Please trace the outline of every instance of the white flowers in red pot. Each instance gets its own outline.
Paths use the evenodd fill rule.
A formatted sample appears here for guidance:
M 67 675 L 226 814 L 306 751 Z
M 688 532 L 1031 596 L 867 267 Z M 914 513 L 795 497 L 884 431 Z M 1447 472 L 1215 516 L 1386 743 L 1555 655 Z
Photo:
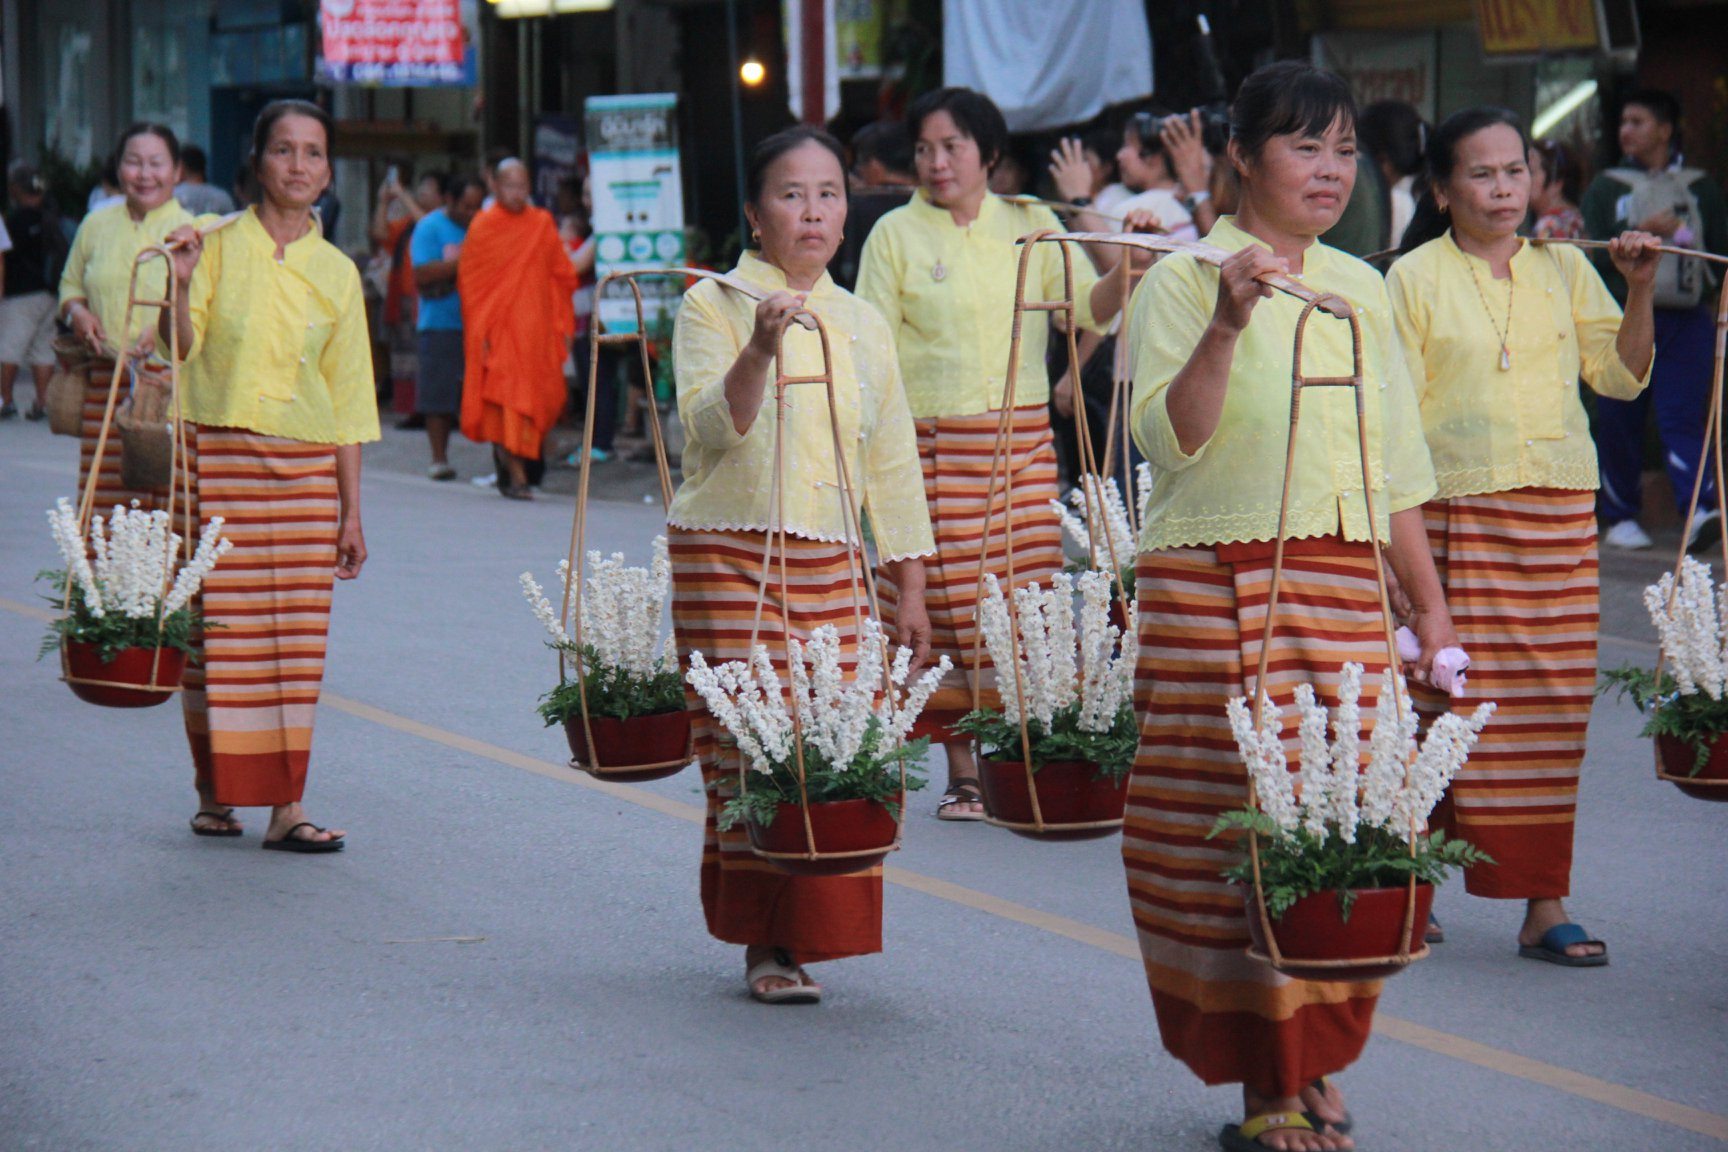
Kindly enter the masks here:
M 43 653 L 63 644 L 88 647 L 102 666 L 111 665 L 127 650 L 170 649 L 176 651 L 175 669 L 193 652 L 192 636 L 202 619 L 193 601 L 206 576 L 233 544 L 222 536 L 222 517 L 213 517 L 203 526 L 193 556 L 183 559 L 183 538 L 172 530 L 168 512 L 115 505 L 108 517 L 92 515 L 87 535 L 70 500 L 63 497 L 47 513 L 51 531 L 66 567 L 41 574 L 65 597 L 66 614 L 52 623 Z M 178 670 L 171 683 L 178 685 Z
M 1126 629 L 1110 623 L 1111 577 L 1104 571 L 1054 574 L 1048 588 L 1033 584 L 1015 589 L 1013 620 L 1000 584 L 992 573 L 985 576 L 985 594 L 979 605 L 979 621 L 994 670 L 1001 708 L 973 710 L 955 726 L 977 738 L 987 759 L 1018 761 L 1029 755 L 1034 770 L 1048 762 L 1088 762 L 1109 779 L 1121 781 L 1132 767 L 1137 741 L 1132 699 L 1136 649 L 1137 608 L 1130 604 Z M 1031 750 L 1022 748 L 1021 725 L 1023 716 Z M 1075 609 L 1076 592 L 1081 600 L 1077 619 Z
M 538 709 L 547 726 L 563 723 L 578 765 L 595 770 L 653 765 L 678 770 L 688 761 L 689 730 L 681 679 L 662 624 L 671 583 L 666 537 L 657 536 L 649 567 L 627 566 L 623 553 L 586 552 L 581 589 L 575 590 L 580 641 L 566 628 L 563 617 L 528 571 L 519 577 L 524 597 L 549 636 L 548 646 L 580 665 L 580 678 L 565 678 L 541 699 Z M 560 589 L 570 597 L 571 565 L 561 560 L 557 569 Z M 650 717 L 665 717 L 664 723 L 644 723 Z
M 1427 830 L 1427 818 L 1459 770 L 1496 705 L 1481 703 L 1469 717 L 1448 713 L 1437 718 L 1418 748 L 1418 721 L 1406 690 L 1394 691 L 1394 672 L 1382 673 L 1366 769 L 1361 768 L 1361 664 L 1344 664 L 1337 708 L 1330 717 L 1308 683 L 1295 688 L 1300 748 L 1298 772 L 1290 772 L 1284 742 L 1284 719 L 1269 701 L 1263 701 L 1257 722 L 1246 699 L 1233 697 L 1226 706 L 1237 745 L 1254 783 L 1259 805 L 1223 814 L 1211 835 L 1252 831 L 1259 836 L 1260 879 L 1269 915 L 1276 920 L 1298 901 L 1319 892 L 1337 892 L 1346 920 L 1354 892 L 1404 886 L 1413 875 L 1419 884 L 1438 884 L 1449 870 L 1488 860 L 1475 847 Z M 1223 873 L 1227 879 L 1253 883 L 1252 862 L 1246 859 Z
M 749 662 L 737 660 L 710 666 L 699 651 L 692 651 L 687 679 L 736 742 L 745 762 L 746 787 L 723 804 L 718 820 L 722 829 L 747 822 L 768 828 L 782 807 L 801 803 L 798 761 L 801 743 L 804 797 L 812 804 L 863 799 L 886 806 L 897 820 L 903 765 L 917 765 L 928 748 L 928 739 L 905 739 L 951 661 L 945 656 L 912 680 L 910 650 L 900 646 L 884 670 L 888 644 L 879 622 L 865 617 L 858 640 L 855 661 L 848 674 L 839 633 L 832 624 L 816 628 L 807 643 L 791 640 L 787 684 L 783 686 L 766 644 L 756 644 Z M 908 768 L 905 777 L 906 789 L 922 788 L 924 780 Z
M 1670 572 L 1645 589 L 1643 600 L 1658 634 L 1663 666 L 1659 680 L 1656 671 L 1629 664 L 1603 674 L 1604 684 L 1619 687 L 1648 718 L 1641 734 L 1655 739 L 1663 774 L 1688 794 L 1701 799 L 1728 800 L 1728 658 L 1728 586 L 1716 585 L 1709 566 L 1689 556 L 1682 559 L 1678 579 Z

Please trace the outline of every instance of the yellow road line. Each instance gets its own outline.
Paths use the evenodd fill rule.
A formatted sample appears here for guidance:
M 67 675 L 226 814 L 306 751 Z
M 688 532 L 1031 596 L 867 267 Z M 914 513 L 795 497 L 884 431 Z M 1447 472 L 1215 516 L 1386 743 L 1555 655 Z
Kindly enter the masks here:
M 1657 1096 L 1378 1012 L 1373 1029 L 1383 1037 L 1728 1143 L 1728 1117 L 1673 1102 Z M 703 808 L 631 786 L 596 779 L 584 773 L 428 725 L 326 691 L 320 699 L 332 708 L 460 751 L 602 793 L 615 799 L 695 824 L 703 822 Z M 1141 957 L 1134 938 L 891 865 L 884 870 L 886 880 L 894 885 L 1136 961 Z
M 1728 1116 L 1694 1108 L 1654 1095 L 1378 1012 L 1373 1026 L 1379 1036 L 1728 1143 Z M 598 792 L 613 799 L 694 824 L 703 822 L 703 808 L 646 790 L 593 778 L 576 770 L 430 725 L 326 690 L 320 703 L 351 716 L 477 757 Z M 1128 936 L 1023 905 L 936 878 L 892 866 L 885 868 L 885 879 L 897 886 L 1057 936 L 1136 962 L 1141 958 L 1136 942 Z M 53 612 L 33 605 L 0 596 L 0 609 L 44 622 L 54 618 Z

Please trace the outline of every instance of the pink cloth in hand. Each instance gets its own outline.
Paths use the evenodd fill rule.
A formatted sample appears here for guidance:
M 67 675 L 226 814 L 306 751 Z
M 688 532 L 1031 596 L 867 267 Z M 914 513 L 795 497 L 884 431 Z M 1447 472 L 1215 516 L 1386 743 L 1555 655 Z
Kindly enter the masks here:
M 1435 655 L 1428 678 L 1432 685 L 1454 698 L 1459 698 L 1464 694 L 1469 657 L 1460 647 L 1448 647 Z M 1420 643 L 1414 633 L 1407 627 L 1401 626 L 1397 631 L 1395 639 L 1399 658 L 1414 663 L 1421 655 Z

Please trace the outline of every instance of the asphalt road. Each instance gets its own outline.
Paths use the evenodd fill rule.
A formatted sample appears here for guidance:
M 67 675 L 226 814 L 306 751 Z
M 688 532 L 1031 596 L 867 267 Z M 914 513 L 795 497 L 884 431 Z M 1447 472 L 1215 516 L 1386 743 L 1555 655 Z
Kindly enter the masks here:
M 557 674 L 515 585 L 524 568 L 548 580 L 569 539 L 569 499 L 515 505 L 469 485 L 426 482 L 421 438 L 393 431 L 367 454 L 366 523 L 372 558 L 360 581 L 339 589 L 307 807 L 314 819 L 350 830 L 346 853 L 305 858 L 258 851 L 259 810 L 240 840 L 194 839 L 185 825 L 195 806 L 177 705 L 130 713 L 80 704 L 35 655 L 45 611 L 31 576 L 55 561 L 41 510 L 72 488 L 75 447 L 39 425 L 0 424 L 0 1081 L 0 1150 L 311 1149 L 875 1150 L 1207 1149 L 1239 1105 L 1234 1089 L 1206 1089 L 1161 1049 L 1135 951 L 1116 842 L 1044 845 L 979 825 L 940 825 L 920 798 L 889 877 L 884 954 L 818 968 L 829 995 L 818 1008 L 766 1008 L 745 998 L 740 950 L 707 937 L 697 897 L 699 785 L 694 770 L 654 785 L 601 787 L 563 766 L 562 734 L 541 728 L 532 705 Z M 1688 800 L 1656 780 L 1629 706 L 1599 703 L 1585 771 L 1573 913 L 1612 945 L 1611 968 L 1576 972 L 1515 958 L 1516 907 L 1440 893 L 1449 942 L 1386 988 L 1376 1041 L 1341 1080 L 1358 1120 L 1361 1149 L 1721 1149 L 1728 1145 L 1728 929 L 1723 910 L 1728 808 Z M 594 543 L 642 557 L 658 523 L 647 469 L 612 464 L 591 518 Z M 1653 654 L 1636 592 L 1664 562 L 1647 555 L 1606 564 L 1604 665 Z M 465 477 L 485 468 L 483 452 L 463 444 L 455 458 Z

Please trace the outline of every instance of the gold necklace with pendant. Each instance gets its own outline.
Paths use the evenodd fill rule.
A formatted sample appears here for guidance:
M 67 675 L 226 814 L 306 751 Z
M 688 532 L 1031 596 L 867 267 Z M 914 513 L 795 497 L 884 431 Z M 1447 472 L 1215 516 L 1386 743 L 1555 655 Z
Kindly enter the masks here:
M 1501 330 L 1490 307 L 1473 262 L 1460 249 L 1460 255 L 1466 264 L 1477 292 L 1479 300 L 1499 341 L 1499 356 L 1498 367 L 1501 372 L 1511 371 L 1511 360 L 1509 344 L 1512 321 L 1513 296 L 1515 283 L 1509 268 L 1507 296 L 1505 331 Z

